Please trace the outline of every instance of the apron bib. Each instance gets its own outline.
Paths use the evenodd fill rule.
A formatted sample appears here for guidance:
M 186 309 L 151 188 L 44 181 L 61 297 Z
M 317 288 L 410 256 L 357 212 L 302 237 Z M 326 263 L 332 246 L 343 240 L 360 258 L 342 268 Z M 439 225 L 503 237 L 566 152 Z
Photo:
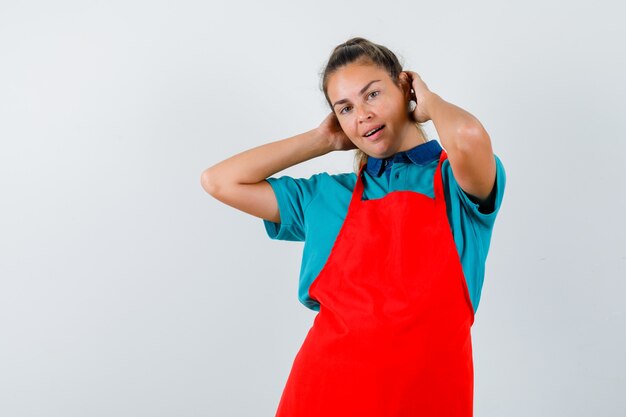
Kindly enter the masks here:
M 412 191 L 392 191 L 383 198 L 363 201 L 362 167 L 359 172 L 346 217 L 325 265 L 309 289 L 309 295 L 320 303 L 320 309 L 294 361 L 276 413 L 276 417 L 395 417 L 442 416 L 470 417 L 473 411 L 473 365 L 470 329 L 475 319 L 460 260 L 447 217 L 440 168 L 447 155 L 443 149 L 434 176 L 435 199 Z

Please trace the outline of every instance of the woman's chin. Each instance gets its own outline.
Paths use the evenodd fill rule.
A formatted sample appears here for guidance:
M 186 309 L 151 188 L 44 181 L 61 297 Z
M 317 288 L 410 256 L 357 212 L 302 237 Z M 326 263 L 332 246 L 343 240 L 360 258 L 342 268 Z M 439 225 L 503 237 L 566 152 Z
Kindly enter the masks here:
M 389 144 L 381 141 L 381 142 L 372 143 L 368 144 L 364 144 L 360 149 L 369 156 L 374 157 L 379 159 L 383 159 L 393 155 L 394 153 Z

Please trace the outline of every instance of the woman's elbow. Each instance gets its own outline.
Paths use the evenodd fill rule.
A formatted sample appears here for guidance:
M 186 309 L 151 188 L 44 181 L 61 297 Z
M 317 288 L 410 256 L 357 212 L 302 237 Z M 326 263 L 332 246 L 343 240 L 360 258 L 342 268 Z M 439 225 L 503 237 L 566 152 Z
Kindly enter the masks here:
M 215 197 L 219 191 L 219 187 L 214 174 L 210 167 L 202 172 L 201 177 L 201 185 L 204 190 L 209 194 Z

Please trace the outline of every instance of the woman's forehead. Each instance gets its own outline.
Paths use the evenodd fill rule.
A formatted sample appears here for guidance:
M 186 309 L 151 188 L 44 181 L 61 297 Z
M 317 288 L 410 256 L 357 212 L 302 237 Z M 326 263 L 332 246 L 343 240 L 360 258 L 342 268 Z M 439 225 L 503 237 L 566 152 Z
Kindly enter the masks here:
M 391 81 L 388 73 L 382 68 L 374 64 L 352 63 L 339 68 L 329 77 L 327 85 L 328 94 L 331 99 L 339 99 L 354 95 L 358 95 L 363 88 L 374 80 L 379 80 L 374 85 L 379 83 L 383 84 Z

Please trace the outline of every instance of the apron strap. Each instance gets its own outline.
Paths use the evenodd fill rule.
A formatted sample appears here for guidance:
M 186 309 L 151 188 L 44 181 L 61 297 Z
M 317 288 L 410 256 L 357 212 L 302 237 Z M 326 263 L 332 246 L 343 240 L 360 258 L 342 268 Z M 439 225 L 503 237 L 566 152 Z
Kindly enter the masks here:
M 442 149 L 439 161 L 434 177 L 434 185 L 435 201 L 439 204 L 443 203 L 444 208 L 445 207 L 444 192 L 443 188 L 442 173 L 442 168 L 443 162 L 447 159 L 447 155 L 446 151 Z
M 363 179 L 362 181 L 363 176 L 363 172 L 366 165 L 365 163 L 359 170 L 357 175 L 355 187 L 353 191 L 351 200 L 349 210 L 353 208 L 358 202 L 362 200 L 362 196 L 364 188 Z

